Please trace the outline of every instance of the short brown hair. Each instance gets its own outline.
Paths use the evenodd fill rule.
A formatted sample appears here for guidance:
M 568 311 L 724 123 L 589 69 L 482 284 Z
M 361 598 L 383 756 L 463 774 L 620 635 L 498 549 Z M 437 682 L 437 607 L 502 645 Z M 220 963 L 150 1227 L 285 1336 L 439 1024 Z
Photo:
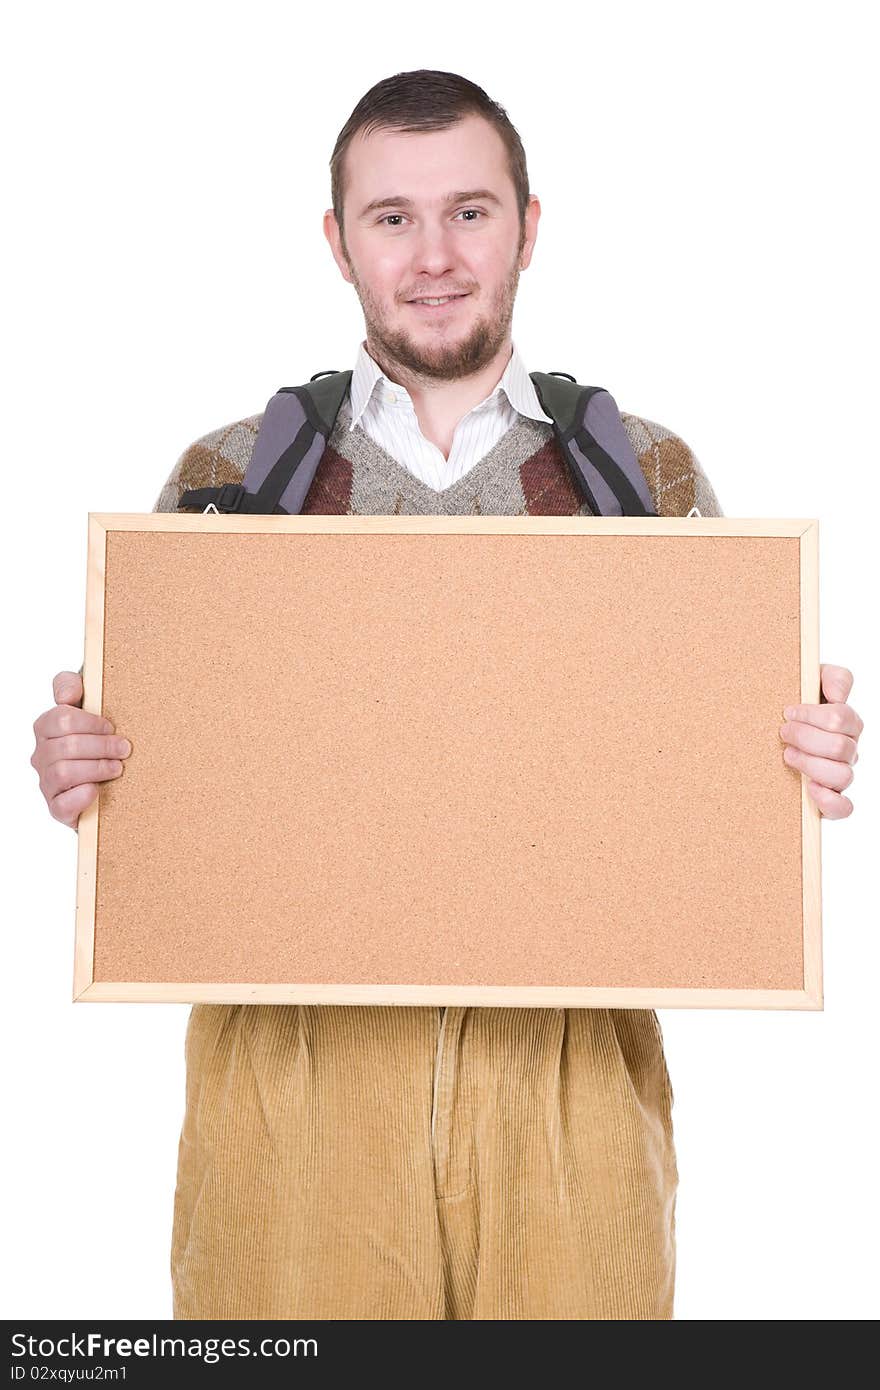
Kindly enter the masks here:
M 507 150 L 509 171 L 515 187 L 521 237 L 525 236 L 525 216 L 530 194 L 525 152 L 520 137 L 503 107 L 489 97 L 483 89 L 460 75 L 444 71 L 420 69 L 396 74 L 377 83 L 361 97 L 339 134 L 330 161 L 332 206 L 344 242 L 343 209 L 345 192 L 344 155 L 355 134 L 364 128 L 367 133 L 378 129 L 426 132 L 447 129 L 467 115 L 478 114 L 491 123 L 499 133 Z

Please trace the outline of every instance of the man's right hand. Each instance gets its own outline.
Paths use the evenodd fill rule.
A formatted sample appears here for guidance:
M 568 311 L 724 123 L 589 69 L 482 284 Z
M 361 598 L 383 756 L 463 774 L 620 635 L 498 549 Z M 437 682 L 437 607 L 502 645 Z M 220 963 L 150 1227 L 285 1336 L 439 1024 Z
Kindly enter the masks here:
M 82 711 L 83 686 L 80 674 L 62 670 L 53 679 L 54 706 L 40 715 L 33 725 L 36 743 L 30 762 L 39 775 L 40 789 L 54 818 L 76 830 L 79 815 L 94 801 L 99 789 L 99 783 L 119 776 L 124 768 L 122 760 L 131 752 L 130 742 L 113 734 L 113 724 L 102 716 Z

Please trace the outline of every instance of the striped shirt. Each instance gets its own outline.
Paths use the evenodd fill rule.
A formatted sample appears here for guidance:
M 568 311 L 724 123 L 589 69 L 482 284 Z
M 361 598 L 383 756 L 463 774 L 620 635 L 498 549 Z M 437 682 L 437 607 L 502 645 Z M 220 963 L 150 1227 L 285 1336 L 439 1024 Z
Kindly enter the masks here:
M 372 440 L 429 487 L 439 492 L 447 488 L 469 472 L 517 422 L 521 415 L 552 424 L 551 418 L 542 409 L 534 386 L 514 344 L 506 369 L 491 394 L 464 415 L 456 425 L 448 460 L 437 446 L 422 434 L 410 394 L 404 388 L 389 379 L 361 342 L 352 376 L 350 394 L 352 416 L 350 430 L 359 425 Z

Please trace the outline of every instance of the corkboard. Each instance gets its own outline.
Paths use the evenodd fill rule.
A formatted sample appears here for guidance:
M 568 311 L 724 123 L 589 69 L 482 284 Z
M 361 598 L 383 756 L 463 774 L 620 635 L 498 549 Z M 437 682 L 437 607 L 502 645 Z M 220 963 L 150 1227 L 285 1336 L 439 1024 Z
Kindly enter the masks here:
M 235 516 L 90 513 L 83 707 L 106 715 L 134 747 L 123 771 L 80 818 L 74 999 L 95 1000 L 821 1009 L 820 815 L 800 773 L 784 764 L 779 729 L 787 702 L 819 702 L 817 521 L 705 518 Z

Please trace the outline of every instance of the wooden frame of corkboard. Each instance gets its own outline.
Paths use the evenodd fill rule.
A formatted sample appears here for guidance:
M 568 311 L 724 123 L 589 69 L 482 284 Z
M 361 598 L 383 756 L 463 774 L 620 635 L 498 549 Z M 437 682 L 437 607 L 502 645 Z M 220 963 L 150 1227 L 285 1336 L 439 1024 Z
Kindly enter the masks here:
M 74 1000 L 574 1007 L 822 1008 L 820 814 L 800 773 L 784 764 L 779 729 L 787 702 L 818 702 L 818 522 L 790 519 L 90 514 L 83 708 L 106 715 L 133 746 L 121 776 L 105 783 L 79 822 Z

